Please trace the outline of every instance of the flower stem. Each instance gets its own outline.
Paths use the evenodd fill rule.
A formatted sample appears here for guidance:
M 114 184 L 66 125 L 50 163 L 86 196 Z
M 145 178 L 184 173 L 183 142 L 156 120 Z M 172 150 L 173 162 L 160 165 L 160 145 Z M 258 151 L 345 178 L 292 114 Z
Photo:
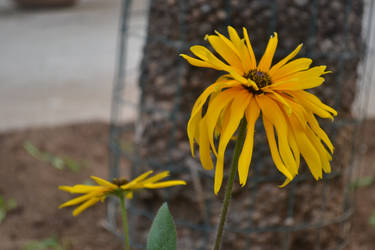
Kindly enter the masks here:
M 229 206 L 232 194 L 232 189 L 236 174 L 236 170 L 238 165 L 238 162 L 242 147 L 245 138 L 246 126 L 246 120 L 247 119 L 243 118 L 240 124 L 239 128 L 238 137 L 236 143 L 233 157 L 229 177 L 227 181 L 225 195 L 223 203 L 222 210 L 218 227 L 215 243 L 214 250 L 219 250 L 221 245 L 224 228 L 224 226 L 226 219 Z
M 128 231 L 128 226 L 127 213 L 126 209 L 125 204 L 124 194 L 120 194 L 122 195 L 119 195 L 121 207 L 122 216 L 123 224 L 123 229 L 125 244 L 125 250 L 130 250 L 129 238 Z

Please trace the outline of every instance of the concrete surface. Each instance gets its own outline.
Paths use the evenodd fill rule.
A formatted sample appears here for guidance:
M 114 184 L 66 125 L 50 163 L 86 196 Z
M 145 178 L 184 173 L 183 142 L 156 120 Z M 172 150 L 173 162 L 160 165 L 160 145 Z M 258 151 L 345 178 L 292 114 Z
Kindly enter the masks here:
M 78 4 L 72 8 L 39 10 L 35 11 L 17 9 L 10 1 L 0 0 L 0 130 L 4 130 L 32 126 L 41 126 L 68 123 L 89 120 L 109 120 L 111 95 L 113 83 L 121 0 L 80 0 Z M 128 75 L 128 79 L 135 79 L 136 75 L 135 69 L 139 62 L 143 41 L 140 37 L 131 39 L 130 44 L 129 69 L 133 69 Z M 137 99 L 137 90 L 133 82 L 125 91 L 134 103 Z M 136 15 L 131 21 L 141 26 L 145 24 L 145 15 Z M 135 115 L 134 108 L 124 110 L 123 119 L 134 119 Z

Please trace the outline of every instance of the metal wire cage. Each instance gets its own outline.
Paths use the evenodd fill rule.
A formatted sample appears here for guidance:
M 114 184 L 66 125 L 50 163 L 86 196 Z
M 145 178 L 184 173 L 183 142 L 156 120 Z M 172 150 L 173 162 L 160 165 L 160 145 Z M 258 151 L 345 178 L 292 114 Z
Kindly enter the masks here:
M 326 83 L 315 92 L 323 101 L 336 108 L 340 114 L 334 123 L 325 122 L 321 123 L 336 147 L 331 173 L 325 176 L 323 181 L 316 183 L 303 165 L 301 172 L 288 187 L 280 189 L 276 186 L 283 180 L 281 175 L 276 171 L 270 158 L 261 122 L 257 123 L 251 175 L 245 188 L 235 187 L 223 248 L 251 249 L 344 249 L 349 243 L 350 218 L 353 213 L 353 195 L 351 185 L 358 161 L 357 146 L 360 139 L 361 126 L 367 103 L 370 79 L 368 58 L 370 53 L 366 48 L 371 29 L 371 12 L 363 13 L 364 9 L 373 9 L 373 3 L 360 0 L 333 1 L 319 0 L 225 0 L 217 1 L 199 0 L 139 1 L 123 0 L 119 41 L 117 70 L 113 91 L 110 136 L 110 178 L 118 177 L 123 161 L 130 162 L 133 176 L 150 169 L 157 170 L 170 170 L 173 177 L 187 180 L 189 186 L 185 188 L 175 188 L 148 194 L 140 192 L 130 204 L 131 242 L 132 247 L 142 249 L 155 212 L 164 200 L 168 201 L 178 228 L 179 249 L 209 249 L 215 229 L 222 197 L 213 195 L 213 173 L 202 169 L 197 161 L 190 157 L 185 129 L 195 98 L 218 76 L 215 72 L 193 68 L 178 57 L 178 53 L 188 53 L 188 48 L 194 44 L 202 44 L 204 35 L 215 30 L 225 33 L 225 27 L 229 24 L 237 28 L 247 27 L 258 59 L 270 34 L 275 31 L 279 32 L 280 42 L 275 59 L 280 59 L 301 42 L 306 42 L 302 54 L 313 59 L 316 65 L 328 65 L 334 73 L 327 76 Z M 111 201 L 108 205 L 109 228 L 116 232 L 116 204 Z M 143 47 L 142 61 L 134 62 L 130 54 Z M 131 111 L 133 122 L 126 122 Z

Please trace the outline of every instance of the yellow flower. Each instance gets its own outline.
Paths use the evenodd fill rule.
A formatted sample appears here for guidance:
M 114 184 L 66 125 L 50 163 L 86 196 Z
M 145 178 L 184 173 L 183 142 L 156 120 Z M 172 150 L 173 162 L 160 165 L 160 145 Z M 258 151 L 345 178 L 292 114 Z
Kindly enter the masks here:
M 272 66 L 272 61 L 278 42 L 277 32 L 270 38 L 262 59 L 257 63 L 246 29 L 242 28 L 244 38 L 240 38 L 235 29 L 228 26 L 229 39 L 218 32 L 214 35 L 207 35 L 206 39 L 221 57 L 224 62 L 203 46 L 193 46 L 189 49 L 198 59 L 182 54 L 181 56 L 194 66 L 210 68 L 226 72 L 204 91 L 198 98 L 193 107 L 187 130 L 193 156 L 194 156 L 194 141 L 199 145 L 200 160 L 204 168 L 209 170 L 213 169 L 211 150 L 216 157 L 214 192 L 219 192 L 222 183 L 223 173 L 224 153 L 229 142 L 244 117 L 247 121 L 246 136 L 240 156 L 238 166 L 239 180 L 242 187 L 246 184 L 253 148 L 254 126 L 261 113 L 272 157 L 277 168 L 287 179 L 282 186 L 288 184 L 298 173 L 301 154 L 315 179 L 322 179 L 322 172 L 329 173 L 331 169 L 330 164 L 334 147 L 325 132 L 321 129 L 315 116 L 332 119 L 338 114 L 335 110 L 324 104 L 314 95 L 303 90 L 320 86 L 324 81 L 323 75 L 331 72 L 325 71 L 327 66 L 320 66 L 310 67 L 312 60 L 308 58 L 300 58 L 292 60 L 301 49 L 302 43 L 287 56 Z M 217 150 L 214 141 L 214 135 L 220 136 Z M 208 105 L 204 106 L 209 98 Z
M 100 201 L 104 201 L 108 195 L 122 195 L 126 194 L 126 198 L 131 199 L 135 190 L 140 189 L 156 189 L 179 185 L 186 185 L 185 181 L 180 180 L 160 181 L 169 175 L 169 171 L 165 171 L 148 178 L 147 177 L 154 171 L 148 171 L 129 182 L 124 179 L 119 180 L 115 179 L 111 182 L 94 176 L 90 176 L 98 185 L 85 185 L 63 186 L 59 186 L 59 189 L 65 191 L 72 193 L 79 193 L 84 195 L 75 198 L 60 205 L 59 208 L 61 208 L 81 204 L 73 212 L 74 217 L 79 214 L 89 207 Z

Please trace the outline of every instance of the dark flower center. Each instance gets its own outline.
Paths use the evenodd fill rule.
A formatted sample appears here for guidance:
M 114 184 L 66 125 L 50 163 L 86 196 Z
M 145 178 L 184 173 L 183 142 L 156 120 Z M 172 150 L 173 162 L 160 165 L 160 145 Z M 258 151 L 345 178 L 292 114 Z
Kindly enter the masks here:
M 254 81 L 259 89 L 260 90 L 256 90 L 251 86 L 249 86 L 243 85 L 243 87 L 253 94 L 259 94 L 263 93 L 262 88 L 272 84 L 272 82 L 271 78 L 267 73 L 260 71 L 255 70 L 250 70 L 246 75 L 245 73 L 244 77 L 253 81 Z
M 127 184 L 129 181 L 124 178 L 119 179 L 115 178 L 112 180 L 112 183 L 120 187 L 121 186 Z

